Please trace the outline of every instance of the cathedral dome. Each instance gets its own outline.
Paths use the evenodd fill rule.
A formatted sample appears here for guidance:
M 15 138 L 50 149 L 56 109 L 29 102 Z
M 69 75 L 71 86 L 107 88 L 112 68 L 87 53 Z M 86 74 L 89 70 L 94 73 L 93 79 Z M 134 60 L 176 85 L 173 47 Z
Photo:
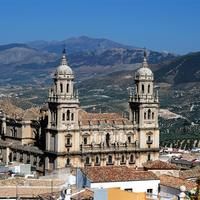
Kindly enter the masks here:
M 142 67 L 136 71 L 136 76 L 153 76 L 153 73 L 150 68 L 144 67 Z
M 142 64 L 142 68 L 141 66 L 137 71 L 136 70 L 135 77 L 140 79 L 140 78 L 144 79 L 148 78 L 152 78 L 153 80 L 153 73 L 149 67 L 148 67 L 146 51 L 144 51 L 144 59 Z
M 57 67 L 56 72 L 55 74 L 58 75 L 73 75 L 73 73 L 72 69 L 68 66 L 66 57 L 65 52 L 64 50 L 63 53 L 63 54 L 61 62 L 59 66 Z

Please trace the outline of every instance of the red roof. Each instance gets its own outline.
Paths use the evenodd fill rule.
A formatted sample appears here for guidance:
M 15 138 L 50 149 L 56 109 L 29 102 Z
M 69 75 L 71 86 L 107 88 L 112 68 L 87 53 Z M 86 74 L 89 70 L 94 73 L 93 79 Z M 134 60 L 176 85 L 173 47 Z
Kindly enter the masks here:
M 147 169 L 157 169 L 164 170 L 168 169 L 168 170 L 172 169 L 170 170 L 178 170 L 177 166 L 174 164 L 169 163 L 158 160 L 154 160 L 156 161 L 149 161 L 143 164 L 144 168 Z
M 187 190 L 191 190 L 195 188 L 196 187 L 196 183 L 192 181 L 187 180 L 180 178 L 172 176 L 166 175 L 161 175 L 160 178 L 160 184 L 166 186 L 178 189 L 180 189 L 180 186 L 184 185 L 185 186 Z
M 102 167 L 98 166 L 100 167 L 89 167 L 82 169 L 83 173 L 89 178 L 91 182 L 116 182 L 131 181 L 135 181 L 154 180 L 159 180 L 157 176 L 153 173 L 148 171 L 142 171 L 133 169 L 135 168 L 131 168 L 124 166 L 108 166 Z

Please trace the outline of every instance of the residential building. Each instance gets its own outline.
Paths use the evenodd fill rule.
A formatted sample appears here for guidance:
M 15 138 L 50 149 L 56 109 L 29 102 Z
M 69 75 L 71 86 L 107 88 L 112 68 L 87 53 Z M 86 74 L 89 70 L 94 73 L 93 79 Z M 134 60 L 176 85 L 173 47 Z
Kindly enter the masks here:
M 134 192 L 143 192 L 148 193 L 154 195 L 158 195 L 158 190 L 160 181 L 159 179 L 154 173 L 146 171 L 136 170 L 132 168 L 125 166 L 106 166 L 104 167 L 87 167 L 82 169 L 78 169 L 77 172 L 77 187 L 80 188 L 86 187 L 94 189 L 111 188 L 118 188 L 125 191 Z

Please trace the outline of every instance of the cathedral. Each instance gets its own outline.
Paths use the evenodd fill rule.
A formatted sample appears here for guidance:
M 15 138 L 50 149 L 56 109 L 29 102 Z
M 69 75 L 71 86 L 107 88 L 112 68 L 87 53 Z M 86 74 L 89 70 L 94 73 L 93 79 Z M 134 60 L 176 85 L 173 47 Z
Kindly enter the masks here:
M 158 94 L 154 88 L 154 77 L 152 72 L 148 66 L 146 52 L 144 52 L 144 57 L 142 65 L 136 72 L 134 77 L 135 81 L 134 91 L 130 91 L 128 103 L 129 109 L 129 117 L 126 118 L 117 113 L 89 113 L 83 110 L 80 106 L 78 93 L 74 87 L 74 74 L 67 61 L 66 55 L 64 50 L 60 64 L 55 71 L 52 86 L 49 91 L 47 109 L 41 109 L 39 119 L 24 118 L 16 119 L 12 118 L 2 111 L 0 118 L 0 152 L 1 154 L 0 161 L 6 163 L 15 161 L 17 162 L 30 163 L 37 171 L 41 172 L 68 167 L 101 166 L 113 165 L 117 166 L 122 165 L 137 167 L 141 167 L 144 162 L 158 159 L 159 155 L 159 136 L 158 115 L 159 103 Z

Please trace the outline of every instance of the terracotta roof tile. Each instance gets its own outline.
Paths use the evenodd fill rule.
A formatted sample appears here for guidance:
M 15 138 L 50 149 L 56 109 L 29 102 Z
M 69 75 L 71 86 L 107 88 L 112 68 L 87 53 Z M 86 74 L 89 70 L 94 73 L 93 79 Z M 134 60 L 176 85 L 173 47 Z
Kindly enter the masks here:
M 178 170 L 177 166 L 174 164 L 169 163 L 158 160 L 154 160 L 156 161 L 149 161 L 145 163 L 143 163 L 144 168 L 147 169 L 162 169 L 160 170 L 164 169 L 162 170 L 167 169 L 172 169 L 170 170 L 176 169 Z
M 158 180 L 158 178 L 154 173 L 147 171 L 142 171 L 136 170 L 133 168 L 129 168 L 125 166 L 108 166 L 106 167 L 89 167 L 82 169 L 83 173 L 87 175 L 87 176 L 91 181 L 92 182 L 109 182 L 126 181 L 130 181 L 149 180 Z
M 86 190 L 83 190 L 71 196 L 71 200 L 89 200 L 94 198 L 94 192 L 88 189 L 84 189 Z
M 107 125 L 113 125 L 115 124 L 120 125 L 127 124 L 131 124 L 131 123 L 127 118 L 123 118 L 120 114 L 116 113 L 87 113 L 86 111 L 82 110 L 80 110 L 79 113 L 79 121 L 80 121 L 82 125 L 89 125 L 89 123 L 94 124 L 92 125 L 97 125 L 101 124 L 106 126 Z
M 180 177 L 184 179 L 193 178 L 199 178 L 200 176 L 200 167 L 198 166 L 194 168 L 189 170 L 180 171 Z
M 191 181 L 176 177 L 167 175 L 161 175 L 160 178 L 160 184 L 166 186 L 178 189 L 181 188 L 179 187 L 183 185 L 185 186 L 187 190 L 191 190 L 195 188 L 196 187 L 196 183 L 195 183 Z

